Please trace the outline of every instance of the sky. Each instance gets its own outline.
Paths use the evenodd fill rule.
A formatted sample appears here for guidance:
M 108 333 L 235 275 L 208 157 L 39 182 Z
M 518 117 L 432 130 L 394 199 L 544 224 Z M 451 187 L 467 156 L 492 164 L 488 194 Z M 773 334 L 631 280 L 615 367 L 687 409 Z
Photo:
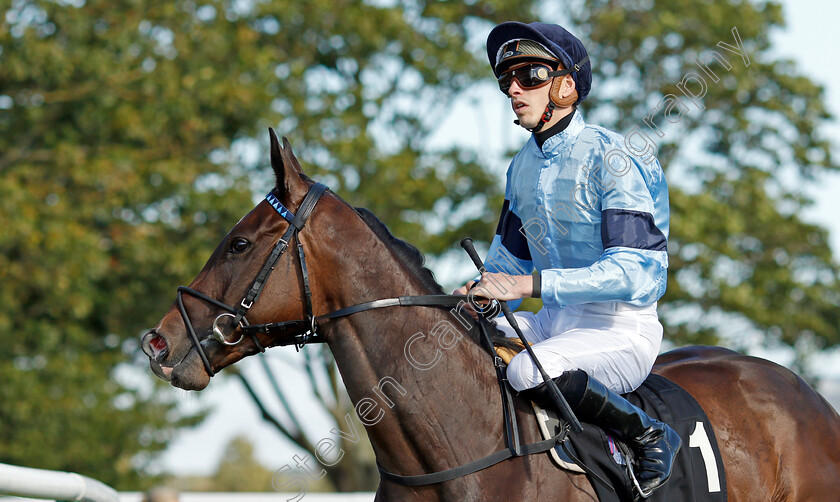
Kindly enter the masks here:
M 292 462 L 292 455 L 301 453 L 280 437 L 279 433 L 264 421 L 237 379 L 215 377 L 208 389 L 199 394 L 176 391 L 184 409 L 189 410 L 205 407 L 214 410 L 203 424 L 176 437 L 158 464 L 157 469 L 178 474 L 209 474 L 214 472 L 227 442 L 238 435 L 246 436 L 254 443 L 258 459 L 269 469 L 276 470 Z M 840 32 L 835 25 L 840 19 L 840 3 L 829 0 L 783 0 L 788 27 L 774 36 L 778 56 L 795 60 L 795 68 L 824 86 L 827 106 L 834 116 L 840 115 L 840 68 L 835 51 L 840 45 Z M 457 103 L 452 110 L 451 117 L 442 127 L 474 128 L 481 143 L 501 145 L 500 149 L 516 147 L 524 142 L 528 135 L 512 123 L 513 117 L 503 97 L 495 90 L 494 96 L 478 107 L 474 100 Z M 808 189 L 816 204 L 802 215 L 808 220 L 829 229 L 832 247 L 836 255 L 840 253 L 840 174 L 825 175 Z M 292 348 L 270 350 L 267 356 L 272 367 L 277 369 L 281 387 L 285 381 L 298 385 L 306 379 L 290 364 L 298 356 Z M 277 411 L 276 400 L 258 362 L 251 357 L 237 364 L 273 409 Z M 293 403 L 307 413 L 312 438 L 333 437 L 329 430 L 333 426 L 310 402 Z M 832 369 L 825 374 L 840 381 L 840 358 L 833 356 Z M 836 121 L 827 128 L 836 143 L 840 143 L 840 122 Z M 445 276 L 447 271 L 436 270 L 438 276 Z M 837 394 L 840 397 L 840 384 L 836 384 Z M 487 124 L 502 124 L 494 129 Z M 761 354 L 772 359 L 773 354 Z

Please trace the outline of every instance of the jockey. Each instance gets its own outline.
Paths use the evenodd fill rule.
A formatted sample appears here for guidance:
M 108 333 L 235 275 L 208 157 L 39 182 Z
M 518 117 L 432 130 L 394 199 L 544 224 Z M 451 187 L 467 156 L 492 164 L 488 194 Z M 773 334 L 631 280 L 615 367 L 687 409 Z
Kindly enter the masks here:
M 562 27 L 552 24 L 507 22 L 494 27 L 487 40 L 488 57 L 502 92 L 509 98 L 518 125 L 534 133 L 508 166 L 505 201 L 480 282 L 470 281 L 453 293 L 465 294 L 472 289 L 477 296 L 511 301 L 512 309 L 525 297 L 542 297 L 543 307 L 538 313 L 516 312 L 517 321 L 545 370 L 552 377 L 579 419 L 605 428 L 625 442 L 634 450 L 634 472 L 640 493 L 646 497 L 668 479 L 681 441 L 673 428 L 650 417 L 619 395 L 636 389 L 649 374 L 660 347 L 663 332 L 655 304 L 665 291 L 668 260 L 666 249 L 669 226 L 668 190 L 661 166 L 652 155 L 643 159 L 627 150 L 624 137 L 607 129 L 585 123 L 578 106 L 588 95 L 591 85 L 591 64 L 582 42 Z M 529 355 L 523 351 L 511 360 L 506 372 L 513 387 L 535 401 L 551 402 L 547 388 Z M 498 326 L 508 336 L 517 336 L 509 324 L 500 316 Z

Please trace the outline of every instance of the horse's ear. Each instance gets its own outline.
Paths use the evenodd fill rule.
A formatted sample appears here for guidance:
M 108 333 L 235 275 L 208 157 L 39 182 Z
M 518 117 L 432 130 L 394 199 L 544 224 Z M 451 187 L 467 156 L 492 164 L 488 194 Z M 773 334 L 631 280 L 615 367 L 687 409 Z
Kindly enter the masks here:
M 282 148 L 275 132 L 272 128 L 269 128 L 271 165 L 275 173 L 277 189 L 287 192 L 302 184 L 302 169 L 293 152 L 289 142 L 284 136 L 283 141 L 283 146 Z

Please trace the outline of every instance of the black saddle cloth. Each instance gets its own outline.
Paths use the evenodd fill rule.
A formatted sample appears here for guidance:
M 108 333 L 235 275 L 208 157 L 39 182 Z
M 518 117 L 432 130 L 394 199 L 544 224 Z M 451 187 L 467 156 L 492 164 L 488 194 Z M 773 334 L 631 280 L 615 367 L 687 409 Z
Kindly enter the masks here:
M 679 435 L 683 444 L 677 455 L 670 479 L 647 499 L 640 499 L 627 469 L 626 446 L 618 443 L 601 429 L 589 424 L 583 424 L 584 432 L 579 436 L 571 439 L 575 452 L 582 462 L 596 474 L 613 485 L 615 493 L 590 477 L 600 502 L 634 502 L 640 500 L 648 502 L 727 502 L 725 473 L 720 453 L 711 424 L 702 408 L 690 394 L 673 382 L 662 376 L 651 374 L 639 388 L 624 397 L 651 416 L 669 424 Z

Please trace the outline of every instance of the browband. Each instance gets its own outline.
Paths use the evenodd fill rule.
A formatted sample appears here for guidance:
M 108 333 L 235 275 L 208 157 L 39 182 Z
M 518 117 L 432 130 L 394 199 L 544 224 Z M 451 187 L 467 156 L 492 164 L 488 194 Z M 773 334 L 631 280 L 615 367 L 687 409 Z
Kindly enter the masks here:
M 281 217 L 291 222 L 295 216 L 288 208 L 286 208 L 274 194 L 273 190 L 267 194 L 265 198 L 275 210 L 279 213 Z

